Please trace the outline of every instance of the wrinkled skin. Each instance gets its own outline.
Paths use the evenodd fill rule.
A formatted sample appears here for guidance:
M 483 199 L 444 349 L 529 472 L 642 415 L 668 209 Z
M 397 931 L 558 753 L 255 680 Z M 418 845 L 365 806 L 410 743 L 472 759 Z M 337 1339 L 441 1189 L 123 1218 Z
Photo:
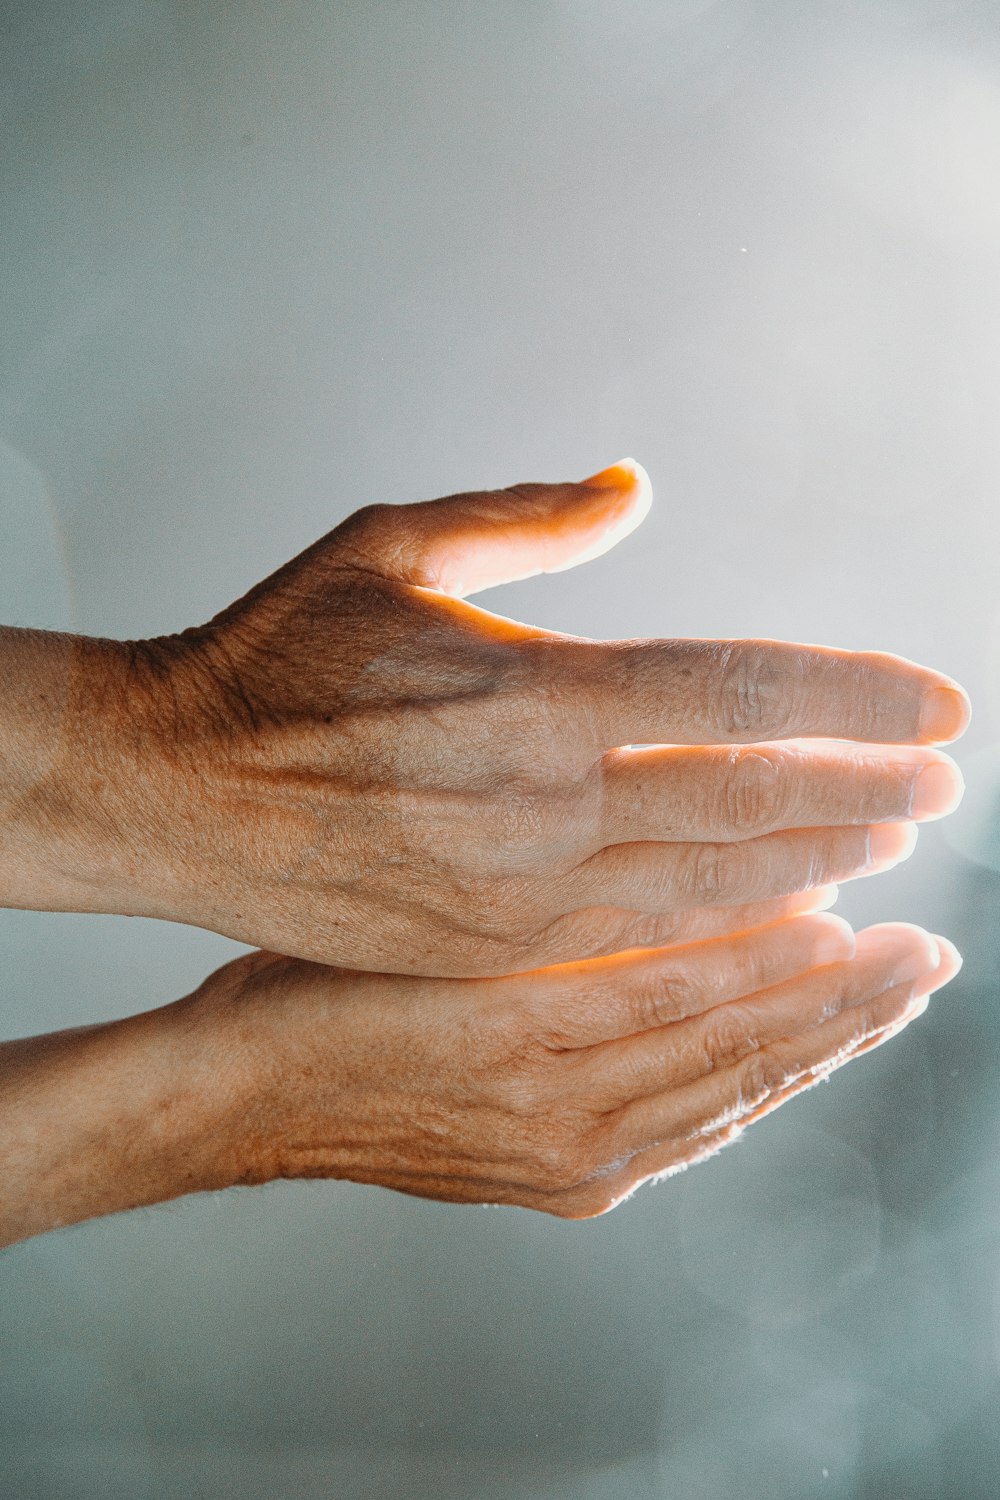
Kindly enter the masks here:
M 628 463 L 583 484 L 541 485 L 359 512 L 205 626 L 123 650 L 112 692 L 129 724 L 114 740 L 115 777 L 94 776 L 103 813 L 119 843 L 117 909 L 189 922 L 289 955 L 377 971 L 485 977 L 742 929 L 795 911 L 796 894 L 886 867 L 912 850 L 913 830 L 900 824 L 950 810 L 962 789 L 957 767 L 931 745 L 962 733 L 968 714 L 966 698 L 950 679 L 895 657 L 761 641 L 590 642 L 517 625 L 465 603 L 456 595 L 597 554 L 640 520 L 650 499 L 646 475 Z
M 477 981 L 353 974 L 264 954 L 241 959 L 209 981 L 208 1004 L 223 1030 L 238 1031 L 249 1102 L 239 1113 L 255 1123 L 241 1143 L 243 1180 L 309 1176 L 344 1177 L 443 1200 L 515 1204 L 570 1218 L 592 1217 L 616 1206 L 642 1183 L 697 1163 L 737 1138 L 748 1125 L 861 1052 L 893 1035 L 926 1006 L 926 995 L 952 977 L 960 962 L 951 945 L 903 923 L 868 929 L 855 940 L 846 922 L 817 914 L 787 921 L 734 938 L 604 959 L 510 978 Z
M 606 1213 L 643 1184 L 703 1160 L 739 1137 L 748 1125 L 906 1025 L 961 963 L 951 944 L 905 924 L 883 925 L 857 935 L 833 915 L 809 914 L 729 937 L 490 979 L 444 979 L 347 971 L 261 952 L 235 959 L 184 1000 L 118 1022 L 0 1044 L 0 1244 L 79 1220 L 197 1192 L 288 1177 L 343 1178 L 452 1202 L 513 1204 L 576 1220 Z

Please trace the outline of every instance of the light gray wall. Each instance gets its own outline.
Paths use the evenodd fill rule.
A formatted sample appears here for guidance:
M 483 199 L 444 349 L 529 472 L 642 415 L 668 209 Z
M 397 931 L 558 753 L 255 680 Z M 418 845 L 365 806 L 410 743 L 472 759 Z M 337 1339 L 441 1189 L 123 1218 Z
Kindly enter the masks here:
M 169 631 L 201 620 L 360 504 L 587 473 L 632 452 L 652 474 L 656 505 L 643 530 L 599 564 L 487 596 L 498 611 L 590 635 L 768 635 L 898 651 L 955 674 L 973 691 L 977 720 L 959 751 L 971 794 L 949 829 L 927 828 L 908 867 L 843 892 L 851 920 L 914 919 L 957 939 L 967 968 L 907 1035 L 756 1129 L 738 1149 L 593 1224 L 573 1226 L 516 1211 L 454 1209 L 343 1184 L 282 1184 L 95 1223 L 18 1247 L 0 1259 L 0 1492 L 26 1500 L 72 1497 L 519 1497 L 996 1500 L 1000 1475 L 997 931 L 1000 902 L 1000 609 L 996 589 L 1000 465 L 1000 7 L 995 0 L 550 0 L 546 3 L 40 0 L 0 5 L 0 619 L 116 635 Z M 213 935 L 142 921 L 0 912 L 3 1032 L 12 1035 L 123 1014 L 184 994 L 237 947 Z

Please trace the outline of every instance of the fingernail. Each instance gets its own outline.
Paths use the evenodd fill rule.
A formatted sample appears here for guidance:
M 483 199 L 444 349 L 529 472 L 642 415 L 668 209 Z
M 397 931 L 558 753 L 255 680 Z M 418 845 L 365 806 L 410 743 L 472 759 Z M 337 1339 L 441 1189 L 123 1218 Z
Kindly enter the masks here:
M 927 1010 L 930 996 L 925 994 L 914 999 L 907 1008 L 902 1019 L 907 1023 L 920 1016 Z
M 952 977 L 960 971 L 963 966 L 964 961 L 960 952 L 950 940 L 936 933 L 934 937 L 940 951 L 940 964 L 946 964 L 954 969 Z
M 819 912 L 827 911 L 834 906 L 839 898 L 840 892 L 839 886 L 835 884 L 817 888 L 812 892 L 816 904 L 810 908 Z
M 920 713 L 919 730 L 921 737 L 931 741 L 946 742 L 958 738 L 966 729 L 971 717 L 971 707 L 967 695 L 959 688 L 937 688 L 930 691 L 924 698 Z
M 623 489 L 631 488 L 637 481 L 637 466 L 634 458 L 628 457 L 579 482 L 585 487 Z
M 918 825 L 911 823 L 874 825 L 869 831 L 868 848 L 869 868 L 888 869 L 902 862 L 912 854 L 918 839 Z
M 931 763 L 919 770 L 913 784 L 910 812 L 912 817 L 928 820 L 943 817 L 954 811 L 962 799 L 965 789 L 964 779 L 958 767 L 949 761 Z

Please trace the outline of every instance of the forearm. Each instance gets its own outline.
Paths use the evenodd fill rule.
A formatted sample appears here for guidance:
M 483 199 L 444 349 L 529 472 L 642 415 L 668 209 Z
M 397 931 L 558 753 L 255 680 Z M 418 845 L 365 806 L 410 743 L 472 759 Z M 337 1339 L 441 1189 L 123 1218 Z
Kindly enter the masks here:
M 188 1193 L 225 1187 L 240 1179 L 231 1145 L 241 1112 L 225 1067 L 192 999 L 121 1021 L 0 1044 L 0 1246 L 89 1218 L 172 1199 Z

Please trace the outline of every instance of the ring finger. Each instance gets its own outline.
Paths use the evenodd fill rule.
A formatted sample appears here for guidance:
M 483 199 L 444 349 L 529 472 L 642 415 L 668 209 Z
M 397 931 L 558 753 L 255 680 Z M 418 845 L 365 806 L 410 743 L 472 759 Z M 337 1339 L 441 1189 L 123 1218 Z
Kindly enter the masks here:
M 552 885 L 549 898 L 562 913 L 589 905 L 602 905 L 654 913 L 717 905 L 731 906 L 775 898 L 885 870 L 910 856 L 917 841 L 917 827 L 911 823 L 889 823 L 859 828 L 797 829 L 730 843 L 671 843 L 649 842 L 616 845 L 605 848 Z

